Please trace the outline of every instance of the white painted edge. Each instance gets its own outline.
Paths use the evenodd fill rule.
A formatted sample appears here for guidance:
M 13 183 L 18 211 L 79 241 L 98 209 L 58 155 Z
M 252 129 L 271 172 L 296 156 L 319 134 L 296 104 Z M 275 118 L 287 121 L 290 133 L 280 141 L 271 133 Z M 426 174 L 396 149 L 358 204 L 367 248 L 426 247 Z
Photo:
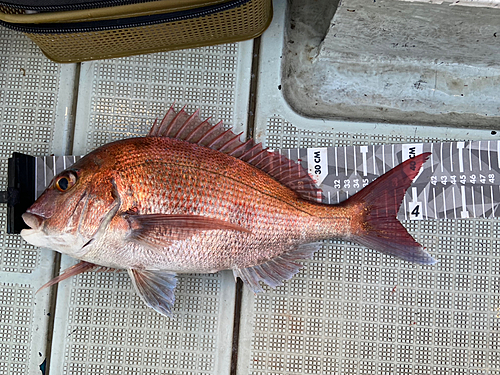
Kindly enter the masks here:
M 75 116 L 74 109 L 75 91 L 75 82 L 77 70 L 77 64 L 60 64 L 60 85 L 55 116 L 54 137 L 52 147 L 52 153 L 56 155 L 65 155 L 68 153 L 72 136 L 72 130 L 74 126 Z
M 236 92 L 237 92 L 235 105 L 233 131 L 236 133 L 244 131 L 243 136 L 246 136 L 248 116 L 251 74 L 252 64 L 253 44 L 253 40 L 239 42 L 239 50 L 237 64 Z
M 236 375 L 248 375 L 252 368 L 251 364 L 253 363 L 252 356 L 253 351 L 251 346 L 254 332 L 254 317 L 255 313 L 254 309 L 255 301 L 255 293 L 252 292 L 248 286 L 244 285 L 243 288 L 241 308 L 240 329 L 238 347 L 238 355 Z
M 89 115 L 91 107 L 92 93 L 93 93 L 92 86 L 93 73 L 96 62 L 94 61 L 81 63 L 80 74 L 80 80 L 78 86 L 79 93 L 76 106 L 75 123 L 73 146 L 73 155 L 82 155 L 86 154 L 87 137 L 89 120 Z
M 68 318 L 69 301 L 71 293 L 71 287 L 72 283 L 71 278 L 58 283 L 55 314 L 54 319 L 54 323 L 51 353 L 50 364 L 48 375 L 61 375 L 64 363 L 64 356 L 66 348 L 67 331 L 68 323 Z M 79 261 L 64 254 L 61 258 L 61 270 L 67 269 Z

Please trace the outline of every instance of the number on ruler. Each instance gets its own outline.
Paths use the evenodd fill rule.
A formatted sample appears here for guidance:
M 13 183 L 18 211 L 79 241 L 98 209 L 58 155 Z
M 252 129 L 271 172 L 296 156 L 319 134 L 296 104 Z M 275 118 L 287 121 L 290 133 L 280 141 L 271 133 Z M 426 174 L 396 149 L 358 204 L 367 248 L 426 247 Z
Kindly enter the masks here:
M 422 202 L 409 202 L 410 220 L 421 220 L 423 219 L 422 206 Z

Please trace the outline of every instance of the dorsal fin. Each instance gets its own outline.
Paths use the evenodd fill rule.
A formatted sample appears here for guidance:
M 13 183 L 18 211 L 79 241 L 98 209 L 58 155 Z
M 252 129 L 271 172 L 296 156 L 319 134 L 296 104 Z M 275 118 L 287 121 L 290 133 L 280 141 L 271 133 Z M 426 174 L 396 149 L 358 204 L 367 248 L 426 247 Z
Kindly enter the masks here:
M 304 199 L 317 201 L 321 195 L 321 191 L 310 177 L 305 169 L 299 164 L 276 152 L 263 148 L 261 143 L 256 143 L 251 139 L 245 142 L 240 140 L 241 133 L 236 135 L 231 129 L 225 130 L 221 121 L 214 125 L 205 120 L 200 119 L 198 110 L 190 115 L 183 108 L 177 113 L 172 105 L 161 122 L 155 121 L 147 137 L 168 137 L 183 140 L 210 148 L 240 159 L 254 166 L 267 173 L 276 180 L 297 193 Z

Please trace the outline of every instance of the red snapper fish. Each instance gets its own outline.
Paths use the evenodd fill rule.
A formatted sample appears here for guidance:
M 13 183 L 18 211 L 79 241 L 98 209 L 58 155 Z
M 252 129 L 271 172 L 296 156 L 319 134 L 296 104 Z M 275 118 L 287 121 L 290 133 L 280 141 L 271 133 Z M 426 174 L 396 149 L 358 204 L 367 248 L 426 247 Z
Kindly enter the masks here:
M 32 245 L 51 248 L 82 261 L 45 285 L 49 286 L 69 277 L 98 267 L 127 270 L 137 293 L 146 304 L 161 314 L 171 317 L 177 273 L 211 273 L 229 269 L 256 293 L 262 291 L 260 281 L 274 288 L 295 275 L 302 266 L 299 261 L 311 258 L 320 245 L 318 241 L 331 238 L 342 238 L 406 260 L 423 264 L 436 262 L 410 235 L 395 217 L 405 193 L 430 153 L 420 155 L 397 166 L 339 205 L 329 205 L 316 202 L 320 191 L 305 170 L 298 164 L 249 140 L 244 142 L 230 130 L 224 130 L 221 121 L 214 126 L 200 119 L 197 111 L 191 115 L 171 108 L 161 122 L 155 121 L 147 136 L 116 141 L 98 148 L 55 177 L 44 192 L 22 217 L 30 228 L 21 232 L 22 237 Z

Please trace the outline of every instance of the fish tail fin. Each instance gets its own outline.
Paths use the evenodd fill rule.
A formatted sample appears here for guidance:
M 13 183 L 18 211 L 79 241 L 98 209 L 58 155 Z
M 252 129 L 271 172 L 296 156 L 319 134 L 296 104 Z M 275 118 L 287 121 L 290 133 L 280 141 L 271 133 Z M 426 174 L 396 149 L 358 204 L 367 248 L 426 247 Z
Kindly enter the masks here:
M 353 217 L 351 233 L 348 239 L 378 251 L 398 257 L 408 261 L 423 264 L 433 264 L 437 261 L 423 249 L 420 244 L 415 241 L 396 217 L 405 194 L 414 179 L 418 174 L 422 166 L 431 153 L 425 153 L 405 161 L 378 178 L 373 182 L 341 204 L 353 210 Z

